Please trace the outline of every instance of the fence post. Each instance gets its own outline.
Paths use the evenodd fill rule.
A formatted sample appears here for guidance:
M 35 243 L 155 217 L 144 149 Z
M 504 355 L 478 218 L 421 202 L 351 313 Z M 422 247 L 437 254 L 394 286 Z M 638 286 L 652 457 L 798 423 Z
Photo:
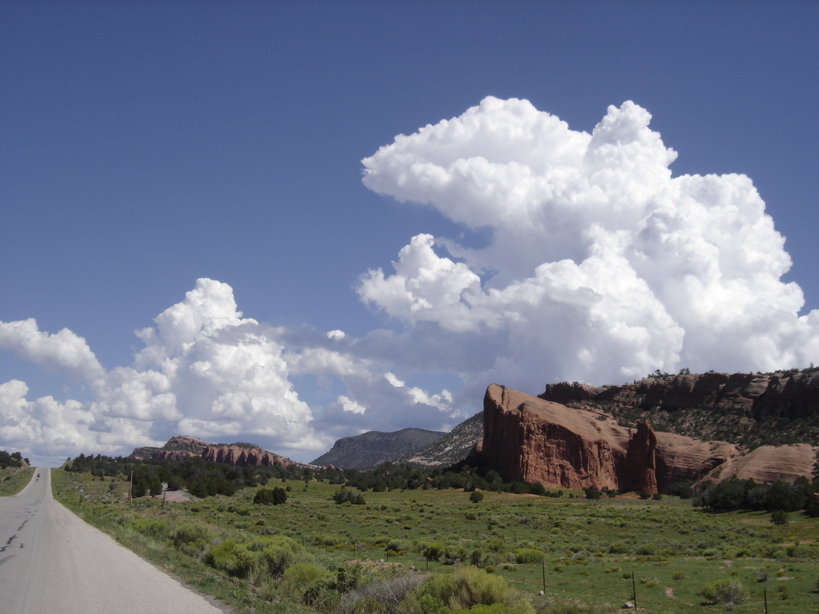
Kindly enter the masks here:
M 542 559 L 542 579 L 543 593 L 545 597 L 546 585 L 545 564 L 545 555 Z

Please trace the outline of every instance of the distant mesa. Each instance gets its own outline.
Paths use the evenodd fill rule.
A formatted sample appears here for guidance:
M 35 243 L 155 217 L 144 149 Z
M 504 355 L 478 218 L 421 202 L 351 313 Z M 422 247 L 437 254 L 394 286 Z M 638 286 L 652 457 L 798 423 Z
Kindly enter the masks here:
M 162 448 L 150 447 L 137 448 L 132 452 L 131 457 L 140 460 L 168 460 L 179 461 L 194 457 L 200 457 L 208 461 L 238 466 L 290 466 L 299 464 L 292 460 L 265 450 L 258 446 L 243 443 L 223 444 L 210 444 L 195 438 L 183 436 L 173 436 Z
M 342 438 L 336 441 L 331 450 L 312 461 L 312 465 L 331 466 L 347 469 L 364 469 L 376 466 L 384 461 L 394 461 L 400 458 L 441 439 L 447 433 L 414 428 L 407 428 L 394 432 L 369 431 L 356 436 Z

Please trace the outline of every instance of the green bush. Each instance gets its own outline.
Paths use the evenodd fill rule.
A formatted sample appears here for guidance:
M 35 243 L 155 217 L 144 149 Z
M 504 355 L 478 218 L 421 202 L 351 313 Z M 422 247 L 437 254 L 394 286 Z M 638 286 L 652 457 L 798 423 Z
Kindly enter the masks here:
M 481 502 L 484 498 L 484 494 L 479 491 L 475 490 L 470 493 L 470 495 L 469 500 L 473 503 L 477 503 Z
M 447 608 L 456 611 L 465 611 L 477 605 L 490 606 L 497 605 L 501 607 L 500 611 L 512 614 L 533 614 L 534 609 L 525 597 L 510 587 L 502 577 L 492 575 L 474 567 L 464 567 L 450 574 L 433 577 L 414 591 L 408 593 L 399 606 L 399 611 L 403 614 L 424 614 L 447 612 Z M 482 610 L 491 612 L 496 610 Z
M 266 573 L 274 577 L 281 576 L 289 565 L 305 557 L 302 547 L 293 539 L 283 536 L 270 536 L 256 539 L 252 541 L 239 543 L 232 539 L 210 547 L 205 553 L 204 560 L 210 566 L 225 572 L 232 576 L 243 578 L 249 577 L 252 571 L 258 573 Z
M 672 483 L 667 489 L 667 494 L 677 496 L 683 499 L 690 499 L 693 495 L 692 483 L 685 481 Z
M 444 546 L 440 543 L 434 542 L 425 546 L 422 551 L 422 554 L 427 561 L 433 560 L 434 561 L 438 561 L 443 556 L 444 550 Z
M 206 551 L 204 558 L 205 562 L 212 567 L 218 570 L 223 571 L 232 576 L 243 578 L 247 577 L 254 566 L 258 564 L 259 557 L 258 553 L 250 551 L 246 544 L 240 544 L 233 540 L 228 540 L 222 543 L 212 546 Z
M 723 604 L 730 607 L 742 604 L 746 598 L 746 591 L 740 581 L 724 578 L 707 583 L 700 592 L 707 602 L 713 604 Z
M 328 570 L 321 566 L 310 562 L 298 562 L 292 564 L 284 570 L 283 579 L 294 587 L 304 589 L 313 584 L 326 581 L 328 582 L 332 577 L 332 573 Z
M 165 541 L 171 538 L 171 530 L 169 525 L 165 520 L 146 518 L 137 518 L 132 521 L 131 525 L 135 530 L 144 535 L 158 541 Z
M 538 549 L 532 548 L 520 548 L 515 551 L 515 561 L 520 564 L 538 563 L 544 560 L 544 552 Z
M 254 504 L 278 505 L 286 502 L 288 497 L 287 492 L 282 487 L 277 487 L 272 489 L 268 488 L 261 488 L 257 490 L 253 500 Z
M 388 577 L 375 579 L 345 594 L 341 600 L 340 606 L 337 611 L 343 614 L 390 614 L 396 612 L 400 603 L 407 593 L 415 589 L 426 580 L 425 576 L 415 573 L 402 573 Z
M 205 527 L 191 523 L 180 523 L 176 528 L 171 538 L 173 543 L 176 548 L 185 553 L 197 557 L 212 540 L 212 535 Z
M 602 498 L 602 492 L 597 488 L 593 486 L 590 486 L 583 489 L 586 497 L 588 499 L 596 500 Z
M 303 555 L 302 548 L 299 543 L 291 538 L 284 536 L 273 536 L 259 541 L 257 547 L 261 545 L 262 560 L 266 566 L 268 572 L 273 576 L 280 576 L 290 564 L 294 562 Z
M 333 501 L 338 504 L 349 503 L 359 505 L 367 504 L 363 495 L 363 494 L 352 489 L 341 487 L 333 496 Z
M 614 554 L 624 554 L 629 552 L 629 547 L 621 542 L 615 542 L 609 545 L 609 553 Z
M 787 525 L 788 521 L 788 514 L 783 510 L 776 510 L 771 513 L 770 519 L 772 523 L 778 525 Z

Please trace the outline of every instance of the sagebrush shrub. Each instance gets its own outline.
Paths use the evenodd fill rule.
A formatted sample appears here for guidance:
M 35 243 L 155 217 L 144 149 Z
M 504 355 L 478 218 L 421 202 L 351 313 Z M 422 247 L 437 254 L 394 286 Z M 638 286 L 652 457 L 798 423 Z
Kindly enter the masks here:
M 197 557 L 212 540 L 212 536 L 209 530 L 200 525 L 189 523 L 180 523 L 176 528 L 171 538 L 172 542 L 176 548 L 185 553 Z
M 168 522 L 159 519 L 143 518 L 138 518 L 131 521 L 131 526 L 137 531 L 142 534 L 158 541 L 163 541 L 169 539 L 171 534 L 171 529 Z
M 515 551 L 515 561 L 520 564 L 539 563 L 544 560 L 544 552 L 538 549 L 532 548 L 520 548 Z
M 508 585 L 505 579 L 474 567 L 464 567 L 450 574 L 433 577 L 416 590 L 409 593 L 400 604 L 399 611 L 405 614 L 425 614 L 438 611 L 445 612 L 447 607 L 453 610 L 467 610 L 479 605 L 490 606 L 497 605 L 502 607 L 501 611 L 511 614 L 533 614 L 534 609 L 526 598 Z
M 724 578 L 707 583 L 703 588 L 700 593 L 709 603 L 716 604 L 723 604 L 729 607 L 742 604 L 746 598 L 746 593 L 744 587 L 741 582 L 732 579 Z
M 219 544 L 212 546 L 206 551 L 204 559 L 207 564 L 232 576 L 243 578 L 247 577 L 252 569 L 258 562 L 258 554 L 249 550 L 246 544 L 240 544 L 233 540 L 228 540 Z

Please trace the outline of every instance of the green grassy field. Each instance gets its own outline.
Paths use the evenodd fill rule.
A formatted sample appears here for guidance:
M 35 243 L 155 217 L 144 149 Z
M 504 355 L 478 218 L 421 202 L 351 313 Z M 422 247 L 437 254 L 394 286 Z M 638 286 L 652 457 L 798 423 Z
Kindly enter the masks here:
M 32 467 L 25 466 L 23 467 L 7 467 L 0 469 L 0 496 L 7 496 L 16 494 L 29 482 L 34 471 Z
M 707 605 L 701 592 L 707 583 L 722 579 L 741 584 L 744 601 L 731 609 L 738 613 L 764 612 L 763 591 L 767 591 L 768 612 L 817 614 L 819 604 L 819 520 L 792 512 L 787 525 L 773 525 L 767 513 L 708 514 L 694 509 L 689 502 L 666 496 L 660 501 L 623 498 L 592 500 L 486 492 L 483 501 L 470 503 L 469 494 L 458 490 L 416 490 L 364 493 L 365 505 L 335 504 L 331 497 L 340 487 L 314 481 L 272 481 L 267 485 L 289 488 L 285 505 L 254 505 L 255 489 L 245 489 L 230 497 L 212 497 L 180 504 L 145 498 L 128 503 L 126 482 L 52 470 L 55 495 L 84 518 L 116 536 L 121 542 L 181 577 L 186 582 L 225 601 L 239 612 L 375 611 L 372 604 L 357 607 L 343 594 L 356 586 L 387 584 L 404 575 L 451 573 L 455 568 L 475 564 L 524 593 L 539 612 L 614 612 L 631 599 L 634 585 L 640 610 L 657 613 L 718 612 L 727 608 L 724 604 Z

